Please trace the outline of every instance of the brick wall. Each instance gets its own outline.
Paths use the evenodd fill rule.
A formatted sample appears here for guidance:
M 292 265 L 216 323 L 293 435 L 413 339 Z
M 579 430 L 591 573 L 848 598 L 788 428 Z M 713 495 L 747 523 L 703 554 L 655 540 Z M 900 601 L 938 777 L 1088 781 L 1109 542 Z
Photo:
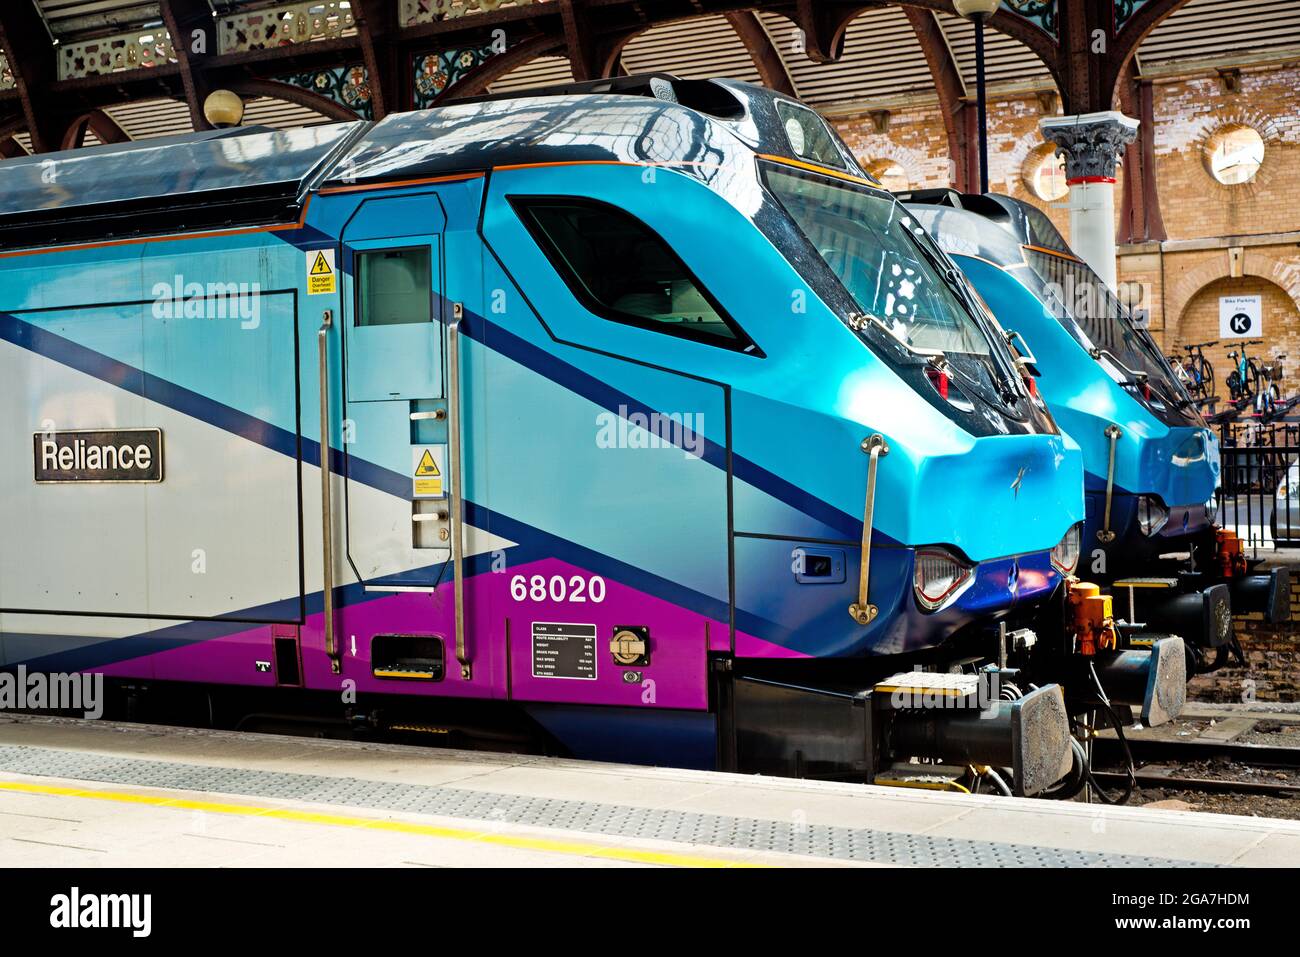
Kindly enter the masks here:
M 1151 303 L 1153 328 L 1167 352 L 1174 353 L 1183 342 L 1219 339 L 1218 298 L 1226 294 L 1258 294 L 1264 303 L 1264 354 L 1295 354 L 1300 342 L 1300 205 L 1293 196 L 1300 174 L 1300 66 L 1243 70 L 1239 92 L 1229 92 L 1217 75 L 1189 77 L 1156 85 L 1154 94 L 1156 171 L 1162 212 L 1169 239 L 1163 246 L 1120 249 L 1119 278 L 1142 283 Z M 1245 124 L 1260 133 L 1265 145 L 1265 161 L 1252 182 L 1227 187 L 1215 180 L 1206 167 L 1205 148 L 1217 131 L 1234 124 Z M 1222 393 L 1230 345 L 1215 348 L 1214 361 Z
M 869 116 L 856 117 L 836 122 L 837 129 L 864 168 L 875 161 L 888 159 L 898 163 L 907 175 L 911 189 L 943 186 L 949 183 L 949 156 L 945 129 L 938 106 L 893 112 L 887 133 L 877 133 Z
M 1200 289 L 1183 310 L 1176 328 L 1167 330 L 1165 338 L 1172 346 L 1179 343 L 1218 340 L 1220 336 L 1220 296 L 1261 295 L 1266 344 L 1262 347 L 1249 346 L 1247 351 L 1258 359 L 1268 359 L 1277 354 L 1288 354 L 1287 367 L 1294 370 L 1300 357 L 1300 323 L 1297 319 L 1297 305 L 1282 288 L 1259 277 L 1247 276 L 1239 278 L 1225 278 L 1216 280 Z M 1226 395 L 1226 379 L 1233 365 L 1226 353 L 1240 348 L 1224 340 L 1219 346 L 1204 350 L 1213 364 L 1220 395 Z M 1288 381 L 1284 380 L 1281 385 L 1289 394 L 1295 391 L 1295 377 L 1293 373 Z
M 893 112 L 887 133 L 877 133 L 869 115 L 835 120 L 837 129 L 864 168 L 876 160 L 893 159 L 907 171 L 911 188 L 937 188 L 951 185 L 952 172 L 943 118 L 937 106 L 912 108 Z M 1043 117 L 1036 96 L 1000 99 L 989 102 L 989 173 L 991 190 L 1031 202 L 1047 213 L 1063 233 L 1067 232 L 1069 215 L 1063 199 L 1051 204 L 1042 201 L 1027 188 L 1022 174 L 1029 154 L 1044 143 L 1038 129 L 1038 122 Z
M 1300 208 L 1293 198 L 1300 177 L 1300 68 L 1242 71 L 1240 93 L 1227 92 L 1218 77 L 1196 77 L 1155 86 L 1154 103 L 1157 174 L 1165 224 L 1171 240 L 1284 232 L 1300 229 Z M 1253 182 L 1230 186 L 1221 185 L 1206 169 L 1203 148 L 1216 130 L 1237 122 L 1254 128 L 1265 141 L 1265 161 Z
M 1189 688 L 1189 696 L 1196 700 L 1216 702 L 1235 702 L 1252 699 L 1264 701 L 1300 702 L 1300 579 L 1293 575 L 1291 598 L 1291 622 L 1278 626 L 1267 625 L 1256 615 L 1237 622 L 1237 635 L 1248 664 L 1244 667 L 1226 667 L 1216 672 L 1195 678 Z

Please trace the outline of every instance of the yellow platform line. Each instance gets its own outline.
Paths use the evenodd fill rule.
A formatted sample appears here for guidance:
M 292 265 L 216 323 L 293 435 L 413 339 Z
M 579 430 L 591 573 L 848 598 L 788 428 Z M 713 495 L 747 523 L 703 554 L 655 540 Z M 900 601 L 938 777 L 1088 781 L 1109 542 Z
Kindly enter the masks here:
M 661 866 L 722 868 L 758 866 L 735 861 L 680 853 L 648 851 L 569 841 L 492 833 L 394 820 L 389 820 L 277 808 L 27 783 L 0 781 L 0 791 L 101 800 L 155 807 L 264 818 L 304 823 L 382 831 L 480 843 L 517 849 L 530 850 L 585 857 L 593 857 Z

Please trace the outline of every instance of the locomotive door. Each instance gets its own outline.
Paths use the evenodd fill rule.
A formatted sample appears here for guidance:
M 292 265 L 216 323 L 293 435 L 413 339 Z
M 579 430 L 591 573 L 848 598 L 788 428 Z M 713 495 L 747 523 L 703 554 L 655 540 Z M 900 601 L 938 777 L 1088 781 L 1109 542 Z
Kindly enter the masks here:
M 343 230 L 344 467 L 347 475 L 346 492 L 347 557 L 356 576 L 368 590 L 431 590 L 443 577 L 450 557 L 448 413 L 444 366 L 443 266 L 442 239 L 445 216 L 436 194 L 365 200 Z

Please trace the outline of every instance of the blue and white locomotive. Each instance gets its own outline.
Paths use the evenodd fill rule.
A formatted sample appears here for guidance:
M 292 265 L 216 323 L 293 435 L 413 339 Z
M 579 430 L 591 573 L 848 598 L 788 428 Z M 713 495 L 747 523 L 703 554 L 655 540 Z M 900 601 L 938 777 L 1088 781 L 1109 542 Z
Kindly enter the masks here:
M 1241 652 L 1231 628 L 1232 612 L 1261 612 L 1271 620 L 1288 616 L 1289 578 L 1285 567 L 1254 575 L 1234 534 L 1215 527 L 1220 470 L 1218 441 L 1153 339 L 1087 264 L 1076 256 L 1044 213 L 1027 203 L 994 193 L 982 196 L 937 190 L 902 194 L 901 198 L 963 271 L 987 305 L 1026 351 L 1039 376 L 1035 381 L 1059 426 L 1080 445 L 1084 455 L 1086 506 L 1083 546 L 1085 571 L 1094 579 L 1114 587 L 1122 609 L 1156 629 L 1178 632 L 1186 641 L 1190 670 L 1212 670 Z
M 1100 600 L 1074 585 L 1083 511 L 1083 457 L 1033 390 L 997 324 L 978 306 L 913 215 L 866 177 L 823 119 L 794 100 L 740 84 L 648 78 L 291 131 L 237 128 L 0 162 L 0 394 L 9 413 L 0 429 L 0 665 L 40 671 L 100 671 L 131 688 L 258 692 L 280 707 L 403 717 L 481 741 L 659 763 L 888 780 L 890 767 L 917 757 L 1009 769 L 1020 794 L 1047 790 L 1077 760 L 1069 720 L 1093 692 L 1072 686 L 1085 648 L 1112 692 L 1154 722 L 1182 707 L 1183 650 L 1175 637 L 1135 650 Z

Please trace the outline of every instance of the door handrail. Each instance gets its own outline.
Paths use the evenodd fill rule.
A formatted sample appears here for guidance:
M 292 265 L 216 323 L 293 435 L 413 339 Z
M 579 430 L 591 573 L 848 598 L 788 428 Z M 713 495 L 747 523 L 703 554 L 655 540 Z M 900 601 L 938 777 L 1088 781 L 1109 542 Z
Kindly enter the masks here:
M 462 454 L 460 376 L 460 325 L 464 317 L 463 303 L 457 302 L 453 304 L 453 320 L 448 327 L 448 442 L 449 450 L 451 534 L 451 556 L 453 576 L 455 651 L 463 680 L 472 680 L 472 665 L 466 647 L 464 620 Z
M 332 478 L 330 459 L 330 443 L 331 421 L 329 398 L 330 378 L 329 369 L 328 336 L 332 323 L 332 310 L 324 310 L 318 334 L 318 358 L 320 421 L 320 461 L 321 483 L 323 628 L 325 641 L 325 651 L 330 661 L 332 674 L 341 674 L 341 665 L 334 628 L 334 608 Z

